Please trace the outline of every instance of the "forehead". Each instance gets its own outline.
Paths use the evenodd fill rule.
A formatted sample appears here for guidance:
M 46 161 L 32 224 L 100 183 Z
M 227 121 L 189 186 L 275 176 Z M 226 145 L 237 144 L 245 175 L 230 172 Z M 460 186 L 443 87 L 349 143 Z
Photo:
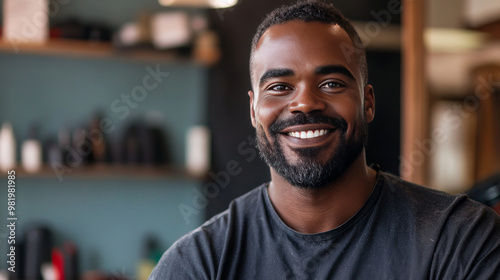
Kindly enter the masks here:
M 356 58 L 353 54 L 353 44 L 347 33 L 339 25 L 320 23 L 322 22 L 304 22 L 299 20 L 295 20 L 282 24 L 272 25 L 261 37 L 257 44 L 253 59 L 253 81 L 257 80 L 259 75 L 265 71 L 272 68 L 288 68 L 298 72 L 305 71 L 311 71 L 319 66 L 335 64 L 342 65 L 351 71 L 359 81 L 359 69 Z

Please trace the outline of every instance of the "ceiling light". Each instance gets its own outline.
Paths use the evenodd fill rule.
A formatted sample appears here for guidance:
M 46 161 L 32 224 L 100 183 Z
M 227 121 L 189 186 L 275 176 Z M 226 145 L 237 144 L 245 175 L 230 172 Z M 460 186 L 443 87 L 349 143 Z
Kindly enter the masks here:
M 203 8 L 226 8 L 231 7 L 237 4 L 238 0 L 159 0 L 159 3 L 164 6 L 188 7 Z
M 427 28 L 424 34 L 424 38 L 426 46 L 430 51 L 437 52 L 458 52 L 469 51 L 480 48 L 487 40 L 487 36 L 483 33 L 475 31 L 462 29 L 440 28 Z

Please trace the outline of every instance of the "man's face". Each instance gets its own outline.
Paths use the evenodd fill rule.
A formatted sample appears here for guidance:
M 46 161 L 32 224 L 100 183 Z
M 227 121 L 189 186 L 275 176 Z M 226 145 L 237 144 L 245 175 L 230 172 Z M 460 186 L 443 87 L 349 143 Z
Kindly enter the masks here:
M 363 152 L 367 136 L 367 123 L 372 121 L 374 112 L 374 98 L 372 86 L 363 86 L 357 59 L 344 55 L 342 50 L 353 44 L 345 31 L 337 25 L 332 25 L 315 22 L 290 21 L 284 24 L 275 25 L 268 29 L 260 39 L 253 57 L 252 84 L 254 91 L 249 91 L 252 122 L 257 131 L 257 145 L 262 156 L 277 173 L 293 185 L 306 188 L 319 188 L 329 185 L 340 177 Z

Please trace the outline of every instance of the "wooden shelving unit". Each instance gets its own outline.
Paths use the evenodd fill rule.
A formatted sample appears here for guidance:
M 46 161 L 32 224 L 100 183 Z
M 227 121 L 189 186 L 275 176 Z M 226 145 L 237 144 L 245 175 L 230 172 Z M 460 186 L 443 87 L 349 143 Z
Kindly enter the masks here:
M 113 54 L 113 49 L 111 44 L 103 42 L 89 42 L 74 40 L 52 40 L 45 43 L 35 44 L 37 43 L 25 43 L 7 42 L 2 39 L 0 42 L 0 51 L 4 52 L 17 53 L 51 54 L 62 55 L 68 55 L 79 56 L 83 55 L 87 56 L 106 57 Z
M 59 39 L 40 44 L 7 42 L 0 37 L 0 53 L 6 53 L 12 55 L 32 54 L 46 56 L 59 56 L 80 58 L 124 59 L 142 62 L 185 63 L 189 63 L 202 64 L 192 59 L 185 57 L 181 57 L 173 52 L 143 48 L 125 49 L 117 49 L 109 42 L 95 42 L 79 40 Z M 169 165 L 156 166 L 158 165 L 93 164 L 64 169 L 64 178 L 79 178 L 83 179 L 90 178 L 146 178 L 157 179 L 178 178 L 192 180 L 204 180 L 207 176 L 199 176 L 191 174 L 183 168 Z M 53 178 L 57 179 L 57 174 L 50 165 L 46 164 L 39 171 L 34 173 L 26 172 L 19 166 L 15 168 L 17 176 L 28 178 L 43 178 L 48 179 Z
M 8 42 L 0 38 L 0 52 L 14 54 L 26 54 L 51 55 L 77 57 L 106 58 L 120 58 L 144 61 L 169 62 L 197 62 L 189 58 L 181 57 L 170 51 L 163 51 L 151 49 L 118 49 L 108 42 L 102 42 L 62 39 L 52 39 L 44 43 L 37 44 L 35 43 L 24 43 Z
M 192 63 L 202 65 L 194 60 L 186 57 L 181 57 L 173 52 L 143 48 L 125 49 L 117 49 L 109 42 L 97 42 L 78 40 L 70 40 L 66 39 L 50 40 L 44 44 L 5 42 L 0 36 L 0 53 L 6 53 L 10 55 L 18 55 L 31 54 L 45 56 L 57 56 L 81 58 L 123 59 L 141 62 L 170 63 Z M 98 164 L 84 165 L 73 168 L 68 168 L 63 171 L 65 178 L 78 178 L 82 179 L 91 178 L 145 178 L 158 179 L 177 178 L 191 180 L 203 180 L 207 176 L 202 176 L 192 175 L 183 168 L 169 165 L 164 165 L 160 166 L 154 165 Z M 45 164 L 40 171 L 33 173 L 24 171 L 21 166 L 15 167 L 16 173 L 19 177 L 32 178 L 43 178 L 48 179 L 53 178 L 57 179 L 57 174 L 50 165 Z

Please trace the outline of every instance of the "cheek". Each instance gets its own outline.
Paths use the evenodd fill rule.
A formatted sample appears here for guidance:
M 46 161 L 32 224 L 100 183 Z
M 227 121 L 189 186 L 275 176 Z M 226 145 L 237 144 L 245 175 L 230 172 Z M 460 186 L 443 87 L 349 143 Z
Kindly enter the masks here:
M 364 117 L 364 113 L 359 99 L 357 100 L 354 98 L 347 97 L 341 102 L 335 102 L 332 106 L 335 113 L 340 116 L 346 121 L 348 125 L 346 135 L 353 136 L 354 132 L 358 129 L 359 124 L 362 123 Z
M 257 102 L 255 110 L 255 117 L 257 123 L 261 123 L 266 130 L 272 123 L 278 119 L 281 114 L 283 110 L 283 106 L 282 102 L 278 102 L 269 98 L 263 98 Z

